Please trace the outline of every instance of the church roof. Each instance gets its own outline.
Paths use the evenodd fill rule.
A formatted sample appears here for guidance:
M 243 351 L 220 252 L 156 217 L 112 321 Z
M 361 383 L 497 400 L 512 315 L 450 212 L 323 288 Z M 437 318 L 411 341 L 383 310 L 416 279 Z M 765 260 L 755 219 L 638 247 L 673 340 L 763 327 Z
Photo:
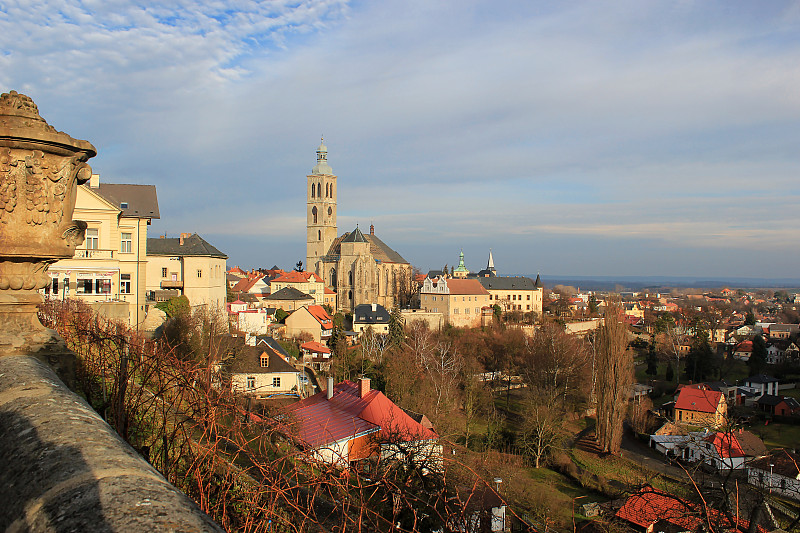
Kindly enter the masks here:
M 353 231 L 348 234 L 341 242 L 354 243 L 366 243 L 368 242 L 358 227 L 356 227 Z
M 392 249 L 377 237 L 373 234 L 365 235 L 358 230 L 361 235 L 370 245 L 370 252 L 375 260 L 379 262 L 408 264 L 408 262 L 398 253 Z M 352 233 L 345 233 L 334 240 L 324 258 L 325 261 L 337 260 L 341 254 L 341 242 L 363 242 L 361 241 L 345 241 Z

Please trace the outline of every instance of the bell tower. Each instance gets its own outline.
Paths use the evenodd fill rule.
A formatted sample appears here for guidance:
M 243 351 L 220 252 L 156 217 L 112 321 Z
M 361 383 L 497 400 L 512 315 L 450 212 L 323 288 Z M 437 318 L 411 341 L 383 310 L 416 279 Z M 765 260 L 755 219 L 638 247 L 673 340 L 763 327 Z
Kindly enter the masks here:
M 307 177 L 307 256 L 305 269 L 316 273 L 324 279 L 322 266 L 318 264 L 322 257 L 326 254 L 337 235 L 336 211 L 337 207 L 337 179 L 327 161 L 327 150 L 323 138 L 317 150 L 317 163 Z

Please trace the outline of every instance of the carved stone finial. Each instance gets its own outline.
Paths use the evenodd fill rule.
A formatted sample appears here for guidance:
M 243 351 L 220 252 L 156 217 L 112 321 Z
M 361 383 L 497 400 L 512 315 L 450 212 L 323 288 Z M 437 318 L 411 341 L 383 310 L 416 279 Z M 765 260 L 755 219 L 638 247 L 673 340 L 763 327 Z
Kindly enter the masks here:
M 38 108 L 31 98 L 15 91 L 0 94 L 0 355 L 38 352 L 64 343 L 53 332 L 43 327 L 36 316 L 36 307 L 42 298 L 37 291 L 50 283 L 47 267 L 58 259 L 73 257 L 76 246 L 83 242 L 86 223 L 72 220 L 78 184 L 91 178 L 91 169 L 86 161 L 97 153 L 89 142 L 75 139 L 65 133 L 57 131 L 40 116 Z

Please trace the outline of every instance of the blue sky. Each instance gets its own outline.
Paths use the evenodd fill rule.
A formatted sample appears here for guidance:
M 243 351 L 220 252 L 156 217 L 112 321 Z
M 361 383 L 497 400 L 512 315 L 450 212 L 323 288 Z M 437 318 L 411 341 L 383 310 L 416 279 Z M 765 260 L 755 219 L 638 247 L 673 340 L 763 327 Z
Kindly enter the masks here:
M 211 1 L 175 0 L 158 3 L 93 0 L 65 2 L 0 0 L 0 88 L 29 94 L 52 126 L 95 144 L 100 154 L 90 162 L 104 182 L 156 184 L 163 218 L 151 226 L 152 235 L 196 231 L 230 255 L 230 265 L 288 267 L 305 256 L 305 176 L 313 167 L 320 134 L 325 134 L 330 163 L 339 178 L 339 231 L 375 223 L 376 233 L 422 271 L 455 263 L 462 247 L 472 270 L 482 269 L 491 246 L 499 272 L 562 275 L 629 275 L 798 277 L 800 221 L 800 2 L 708 2 L 704 1 L 472 2 L 468 0 L 349 2 L 345 0 Z

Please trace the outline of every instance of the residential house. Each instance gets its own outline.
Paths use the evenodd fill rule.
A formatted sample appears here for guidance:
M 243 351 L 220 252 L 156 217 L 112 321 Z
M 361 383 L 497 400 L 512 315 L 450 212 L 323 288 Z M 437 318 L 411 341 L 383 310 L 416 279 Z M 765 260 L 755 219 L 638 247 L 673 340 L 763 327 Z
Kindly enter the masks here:
M 390 314 L 382 305 L 374 304 L 363 304 L 356 306 L 353 318 L 353 331 L 360 334 L 368 328 L 372 328 L 373 333 L 382 334 L 389 334 L 389 328 Z
M 322 306 L 312 305 L 307 305 L 295 311 L 285 319 L 287 337 L 298 337 L 304 334 L 310 335 L 312 340 L 319 343 L 328 339 L 332 333 L 333 325 L 333 320 Z M 294 289 L 283 289 L 286 290 L 296 290 Z
M 293 287 L 286 287 L 270 294 L 262 300 L 266 306 L 278 308 L 288 312 L 294 311 L 306 306 L 313 306 L 315 301 L 314 297 L 304 293 Z
M 773 339 L 789 339 L 793 337 L 797 337 L 800 332 L 800 324 L 782 324 L 774 324 L 769 327 L 769 337 Z
M 739 360 L 744 361 L 748 361 L 753 351 L 753 342 L 749 339 L 738 344 L 734 350 L 733 354 L 733 358 Z
M 782 342 L 786 341 L 777 341 L 775 342 L 770 342 L 767 346 L 767 353 L 766 360 L 767 364 L 779 364 L 784 360 L 785 352 Z
M 227 298 L 227 283 L 226 264 L 227 256 L 197 234 L 183 233 L 178 238 L 147 238 L 147 289 L 151 300 L 156 300 L 157 292 L 163 290 L 174 290 L 188 299 L 192 307 L 204 306 L 213 311 L 224 311 Z
M 756 407 L 763 412 L 774 415 L 785 416 L 800 415 L 800 404 L 795 398 L 769 394 L 764 394 L 755 401 Z
M 268 295 L 270 291 L 270 286 L 265 282 L 264 277 L 259 274 L 252 274 L 247 277 L 241 279 L 231 287 L 231 292 L 235 294 L 239 297 L 244 293 L 254 295 L 258 297 L 264 297 Z
M 42 292 L 49 298 L 78 298 L 103 314 L 135 326 L 144 321 L 147 311 L 146 284 L 148 257 L 148 246 L 147 232 L 152 220 L 160 217 L 155 185 L 145 185 L 101 183 L 98 174 L 93 174 L 89 183 L 77 187 L 74 218 L 88 223 L 84 243 L 76 250 L 73 258 L 60 260 L 49 267 L 48 274 L 52 281 Z
M 240 332 L 247 333 L 253 335 L 264 335 L 268 333 L 269 327 L 274 321 L 274 311 L 270 312 L 268 308 L 258 308 L 254 309 L 246 309 L 236 312 L 230 311 L 229 316 L 235 316 L 235 323 L 236 329 Z
M 706 390 L 684 387 L 680 391 L 674 407 L 674 422 L 694 426 L 718 427 L 724 424 L 727 413 L 727 403 L 722 393 L 718 391 Z
M 525 277 L 510 277 L 490 276 L 477 278 L 478 282 L 489 292 L 489 305 L 498 304 L 504 312 L 515 311 L 520 311 L 524 313 L 533 312 L 538 316 L 542 315 L 543 285 L 538 275 L 535 281 Z
M 421 308 L 428 312 L 435 312 L 442 313 L 448 323 L 454 326 L 465 327 L 474 327 L 482 325 L 491 320 L 492 314 L 490 295 L 477 279 L 453 279 L 439 278 L 435 280 L 426 277 L 420 294 Z
M 778 379 L 764 374 L 759 374 L 754 376 L 749 377 L 744 380 L 744 386 L 757 397 L 765 394 L 774 395 L 778 394 L 779 384 Z
M 303 363 L 310 366 L 313 370 L 326 372 L 330 369 L 331 363 L 331 350 L 326 346 L 320 343 L 313 341 L 309 341 L 302 344 L 300 348 Z
M 428 471 L 441 466 L 441 449 L 436 432 L 417 422 L 379 391 L 370 388 L 370 380 L 362 377 L 358 382 L 346 381 L 333 385 L 333 378 L 329 378 L 327 390 L 295 403 L 285 408 L 280 420 L 299 445 L 312 452 L 317 460 L 346 467 L 352 463 L 365 459 L 372 458 L 383 461 L 403 460 L 403 454 L 412 454 L 418 462 L 427 463 Z
M 742 469 L 752 461 L 765 455 L 767 451 L 763 441 L 751 432 L 739 429 L 735 431 L 717 432 L 706 435 L 703 439 L 700 446 L 696 447 L 692 450 L 694 455 L 690 456 L 690 460 L 702 461 L 720 471 Z
M 325 302 L 325 286 L 322 279 L 314 273 L 305 271 L 300 272 L 296 271 L 286 272 L 270 281 L 271 292 L 275 293 L 285 288 L 290 287 L 295 289 L 314 298 L 314 304 L 322 306 Z
M 747 466 L 748 483 L 754 486 L 766 489 L 777 494 L 800 501 L 800 454 L 790 452 L 786 450 L 774 450 L 769 456 L 752 462 Z
M 275 395 L 300 394 L 301 387 L 299 371 L 287 361 L 281 353 L 270 345 L 265 343 L 257 346 L 243 346 L 236 354 L 231 367 L 231 387 L 233 391 L 260 398 L 267 398 Z

